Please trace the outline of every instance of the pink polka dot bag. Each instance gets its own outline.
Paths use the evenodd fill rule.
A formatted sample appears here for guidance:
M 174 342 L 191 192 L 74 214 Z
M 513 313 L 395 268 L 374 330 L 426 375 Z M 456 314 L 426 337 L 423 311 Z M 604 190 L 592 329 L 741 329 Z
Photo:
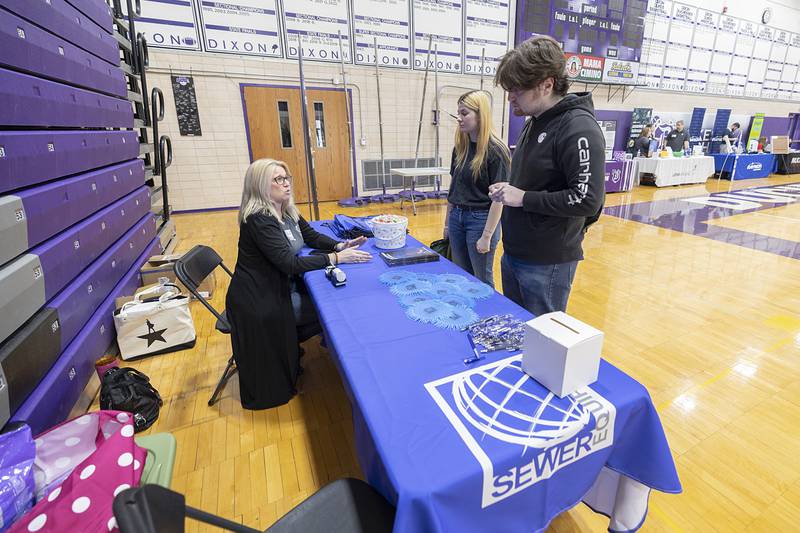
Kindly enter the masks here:
M 106 410 L 88 413 L 51 429 L 35 438 L 36 456 L 34 467 L 34 478 L 36 482 L 37 504 L 11 528 L 10 532 L 105 532 L 118 530 L 112 507 L 114 497 L 123 490 L 139 484 L 147 451 L 135 444 L 132 416 L 126 412 Z

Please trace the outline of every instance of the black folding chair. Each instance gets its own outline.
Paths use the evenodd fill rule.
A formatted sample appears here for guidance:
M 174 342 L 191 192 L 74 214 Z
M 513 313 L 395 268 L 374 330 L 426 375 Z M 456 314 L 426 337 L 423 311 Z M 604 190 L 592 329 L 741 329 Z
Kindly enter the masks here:
M 394 524 L 395 510 L 384 498 L 365 482 L 350 478 L 342 478 L 327 485 L 302 502 L 267 529 L 264 533 L 391 533 Z M 153 484 L 125 490 L 118 494 L 113 501 L 113 512 L 121 533 L 183 533 L 186 517 L 238 533 L 262 533 L 256 530 L 186 505 L 184 495 Z
M 197 245 L 175 262 L 174 269 L 177 278 L 217 319 L 215 326 L 217 330 L 230 336 L 231 330 L 225 310 L 220 313 L 198 292 L 198 286 L 219 266 L 232 278 L 232 273 L 224 264 L 221 258 L 212 248 L 202 245 Z M 225 369 L 208 403 L 209 407 L 214 405 L 227 382 L 237 371 L 233 353 L 228 361 Z

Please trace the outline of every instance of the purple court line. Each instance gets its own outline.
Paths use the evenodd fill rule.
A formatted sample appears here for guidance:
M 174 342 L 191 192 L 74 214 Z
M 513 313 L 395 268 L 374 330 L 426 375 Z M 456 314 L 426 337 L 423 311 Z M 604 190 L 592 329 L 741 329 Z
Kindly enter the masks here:
M 747 248 L 800 260 L 800 242 L 791 241 L 750 232 L 708 224 L 710 220 L 726 218 L 735 215 L 750 213 L 786 205 L 792 202 L 776 203 L 754 198 L 746 198 L 742 194 L 741 199 L 759 203 L 760 207 L 742 210 L 697 204 L 687 201 L 688 198 L 698 198 L 699 196 L 608 207 L 604 208 L 604 213 L 611 216 L 685 233 Z M 755 191 L 799 184 L 793 183 L 741 189 L 735 191 L 714 193 L 703 197 L 726 199 L 726 194 L 735 196 L 737 192 Z M 793 193 L 800 202 L 800 188 Z

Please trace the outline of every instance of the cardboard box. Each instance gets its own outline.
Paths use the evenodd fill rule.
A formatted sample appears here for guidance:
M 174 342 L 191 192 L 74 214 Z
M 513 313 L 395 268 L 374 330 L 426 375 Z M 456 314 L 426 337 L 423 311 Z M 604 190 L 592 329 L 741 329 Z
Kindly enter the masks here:
M 135 295 L 126 295 L 124 296 L 120 296 L 115 299 L 115 309 L 121 308 L 124 304 L 128 302 L 133 301 Z M 135 293 L 138 293 L 148 289 L 160 285 L 157 283 L 154 284 L 146 285 L 137 289 L 136 289 Z
M 562 312 L 555 312 L 542 315 L 527 322 L 522 363 L 523 370 L 560 398 L 568 395 L 596 381 L 598 374 L 604 334 L 600 331 Z
M 771 136 L 770 142 L 771 148 L 773 154 L 788 154 L 790 150 L 789 141 L 789 136 Z
M 165 277 L 180 287 L 182 292 L 188 295 L 191 295 L 190 291 L 181 283 L 177 279 L 174 272 L 174 262 L 184 254 L 154 255 L 141 267 L 140 272 L 143 286 L 158 283 L 160 277 Z M 213 271 L 198 287 L 198 292 L 203 296 L 207 298 L 212 296 L 215 285 L 215 277 Z

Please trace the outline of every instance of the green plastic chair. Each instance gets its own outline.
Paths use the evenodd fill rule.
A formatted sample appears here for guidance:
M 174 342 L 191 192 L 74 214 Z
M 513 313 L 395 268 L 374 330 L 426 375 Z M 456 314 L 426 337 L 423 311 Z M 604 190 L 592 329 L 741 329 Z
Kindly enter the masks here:
M 137 444 L 147 450 L 147 455 L 140 483 L 140 485 L 153 484 L 169 489 L 171 484 L 177 445 L 175 437 L 170 433 L 158 433 L 153 435 L 139 436 L 135 438 Z

